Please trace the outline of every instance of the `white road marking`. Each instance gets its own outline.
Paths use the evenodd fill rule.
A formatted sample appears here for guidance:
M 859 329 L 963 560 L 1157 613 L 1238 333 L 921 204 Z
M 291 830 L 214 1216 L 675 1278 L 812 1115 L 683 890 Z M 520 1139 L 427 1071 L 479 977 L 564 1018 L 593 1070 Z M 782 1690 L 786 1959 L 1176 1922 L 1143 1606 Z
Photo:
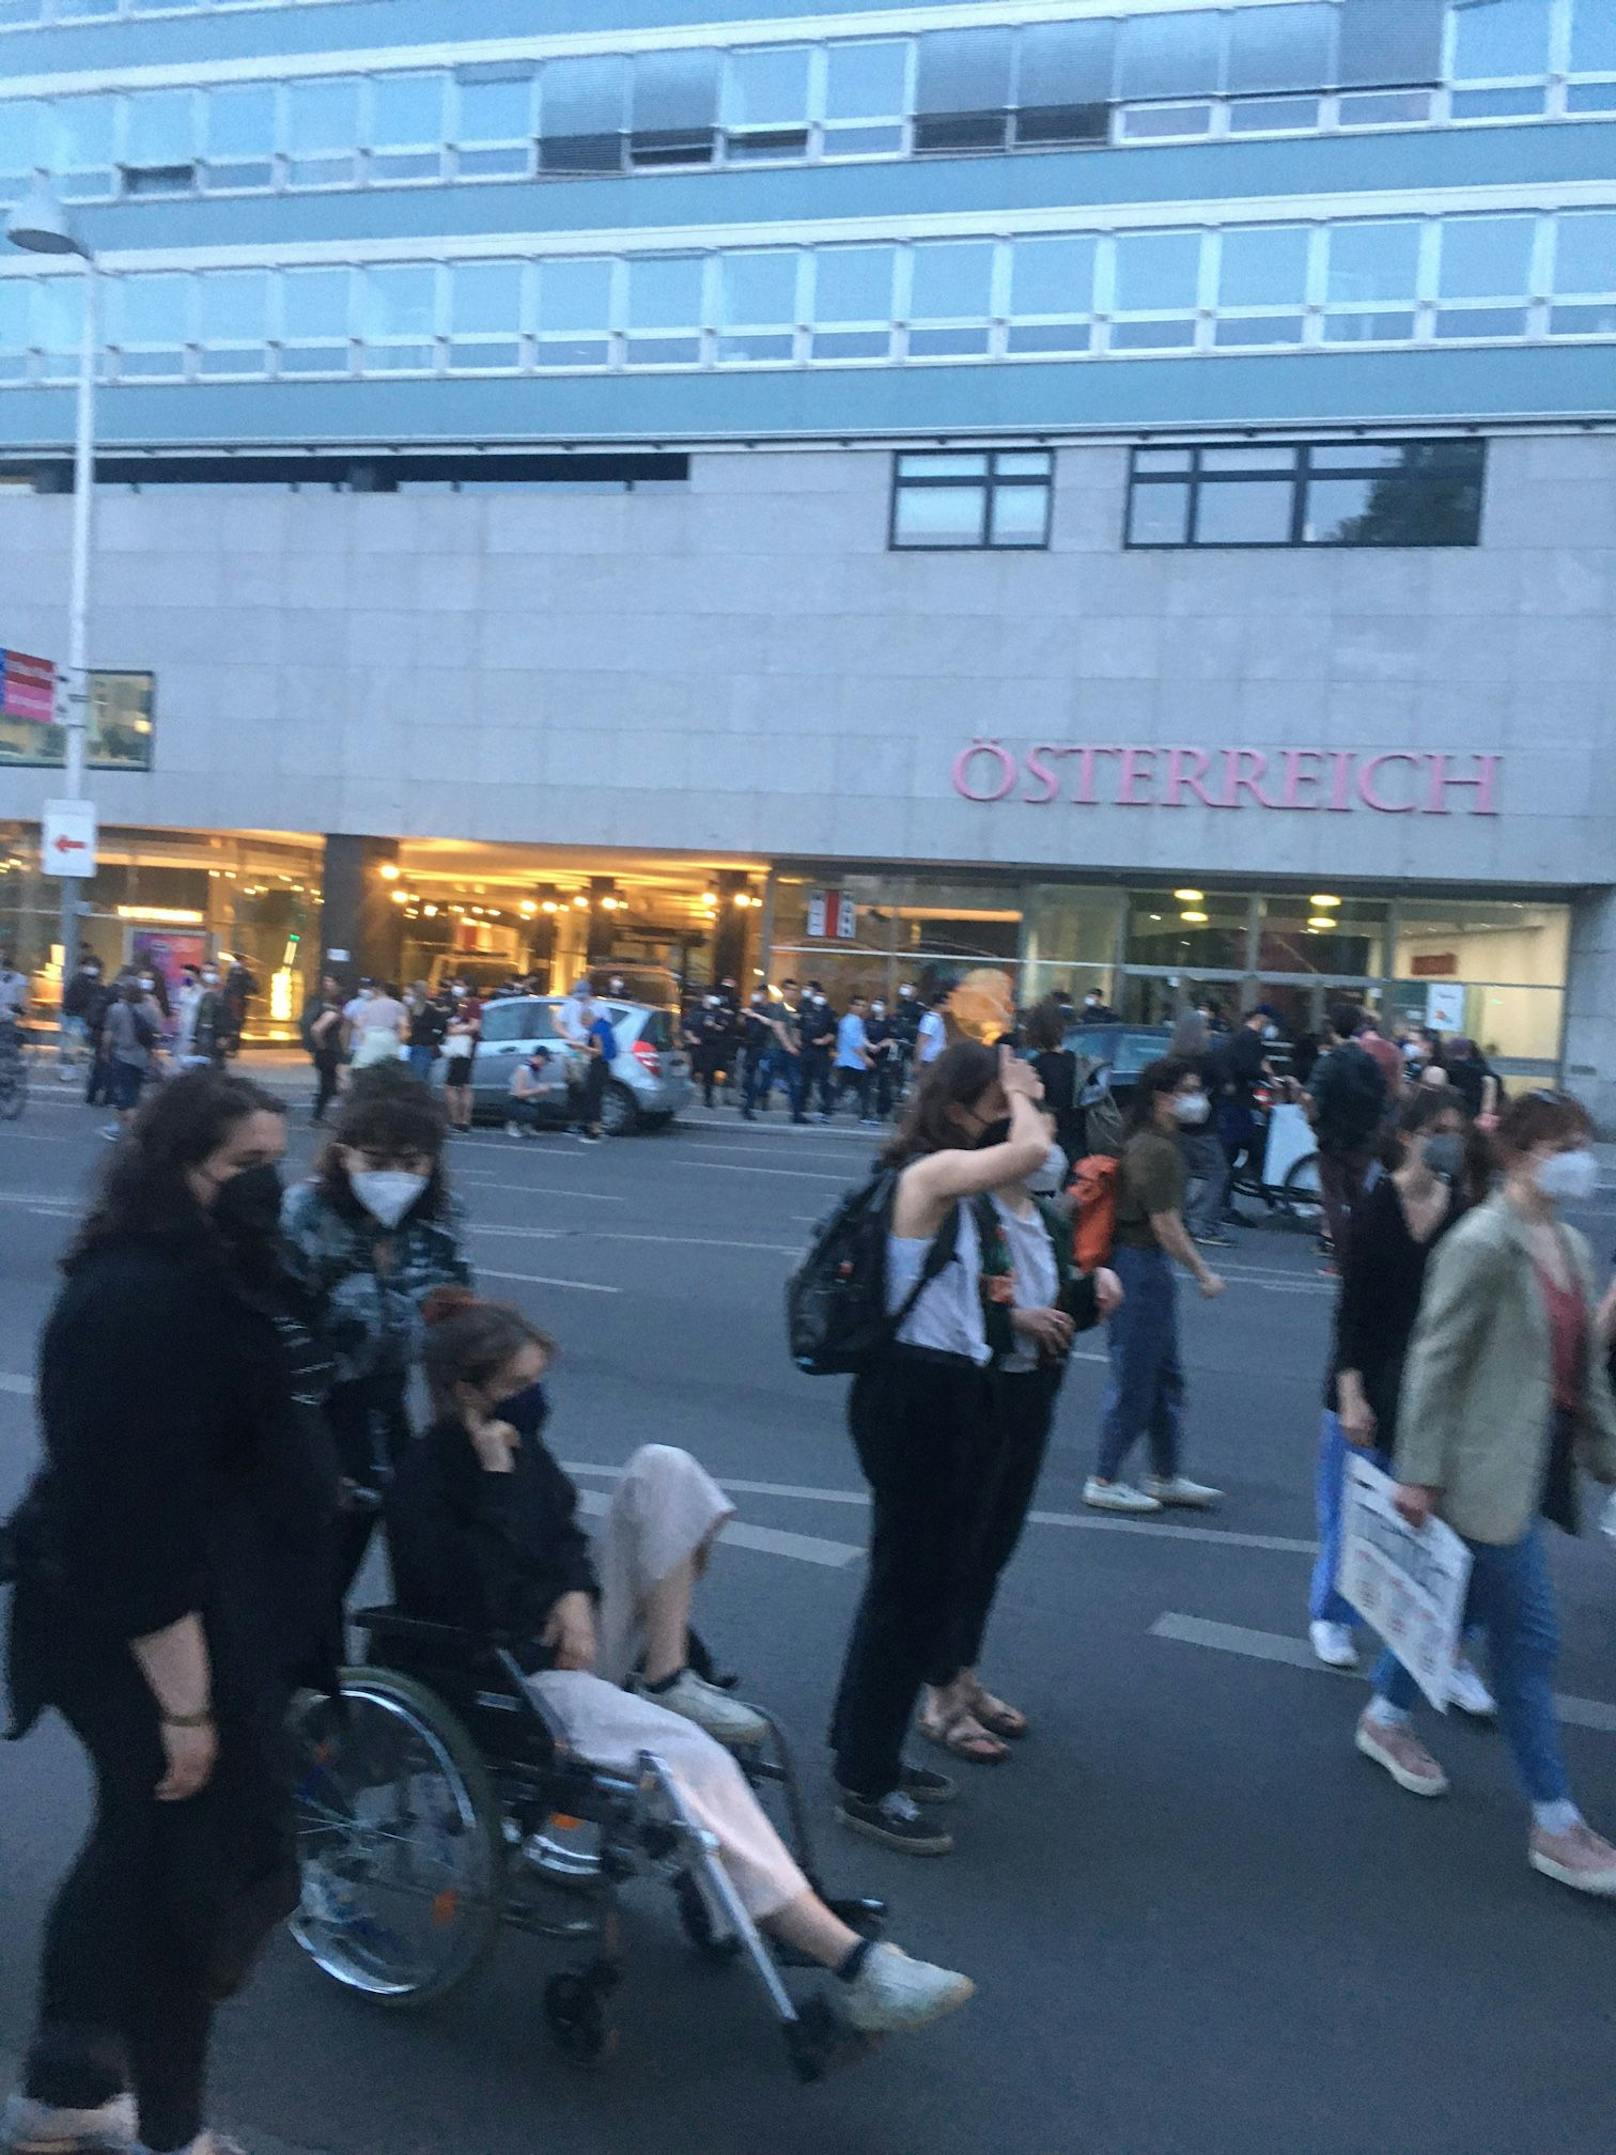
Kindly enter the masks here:
M 547 1276 L 483 1268 L 479 1268 L 480 1278 L 537 1285 L 614 1296 L 624 1293 L 624 1289 L 618 1286 Z
M 1240 1655 L 1248 1658 L 1294 1666 L 1310 1672 L 1339 1679 L 1342 1672 L 1329 1670 L 1318 1662 L 1309 1645 L 1302 1639 L 1175 1612 L 1166 1612 L 1150 1627 L 1151 1636 Z M 1616 1733 L 1616 1704 L 1572 1695 L 1559 1695 L 1555 1703 L 1562 1722 L 1605 1733 Z M 1366 1678 L 1370 1668 L 1367 1662 L 1361 1676 Z

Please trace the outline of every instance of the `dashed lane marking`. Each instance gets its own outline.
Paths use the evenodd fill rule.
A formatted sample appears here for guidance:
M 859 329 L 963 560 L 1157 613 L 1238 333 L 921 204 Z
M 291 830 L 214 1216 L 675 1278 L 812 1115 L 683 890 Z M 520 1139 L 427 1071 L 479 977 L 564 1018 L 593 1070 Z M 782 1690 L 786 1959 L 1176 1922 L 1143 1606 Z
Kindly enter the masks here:
M 865 1553 L 862 1545 L 760 1526 L 732 1519 L 721 1530 L 724 1544 L 837 1569 L 844 1569 L 861 1559 Z M 580 1492 L 580 1510 L 596 1518 L 607 1513 L 611 1499 L 605 1491 L 586 1489 Z
M 483 1268 L 479 1268 L 480 1278 L 527 1284 L 613 1296 L 621 1295 L 625 1290 L 619 1286 L 587 1282 L 565 1278 Z
M 1325 1669 L 1317 1660 L 1305 1640 L 1176 1612 L 1165 1612 L 1150 1628 L 1150 1636 L 1195 1645 L 1262 1661 L 1293 1666 L 1317 1675 L 1339 1678 L 1342 1672 Z M 1561 1719 L 1568 1724 L 1604 1733 L 1616 1733 L 1616 1704 L 1572 1695 L 1559 1695 L 1555 1703 Z

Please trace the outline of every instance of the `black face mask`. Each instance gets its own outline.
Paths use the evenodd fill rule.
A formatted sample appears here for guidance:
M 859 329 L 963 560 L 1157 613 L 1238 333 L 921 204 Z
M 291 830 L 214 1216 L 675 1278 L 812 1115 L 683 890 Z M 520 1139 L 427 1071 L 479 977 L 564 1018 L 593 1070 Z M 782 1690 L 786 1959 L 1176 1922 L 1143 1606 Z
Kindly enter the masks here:
M 220 1186 L 212 1208 L 212 1216 L 220 1231 L 231 1241 L 271 1242 L 278 1236 L 284 1187 L 279 1167 L 275 1163 L 267 1162 L 239 1171 Z
M 525 1439 L 536 1439 L 548 1418 L 549 1409 L 546 1389 L 542 1382 L 535 1381 L 496 1404 L 492 1411 L 494 1419 L 505 1422 Z
M 1011 1119 L 1007 1116 L 986 1126 L 977 1137 L 974 1149 L 983 1149 L 1002 1144 L 1008 1141 L 1011 1129 Z

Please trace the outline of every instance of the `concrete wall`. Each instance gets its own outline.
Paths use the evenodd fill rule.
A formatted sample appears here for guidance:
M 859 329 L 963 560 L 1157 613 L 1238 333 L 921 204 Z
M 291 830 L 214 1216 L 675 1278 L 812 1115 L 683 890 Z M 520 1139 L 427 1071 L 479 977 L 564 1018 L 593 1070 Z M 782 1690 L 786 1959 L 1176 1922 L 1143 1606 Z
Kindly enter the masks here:
M 878 451 L 697 456 L 688 492 L 343 496 L 248 489 L 107 494 L 100 509 L 92 663 L 158 673 L 158 770 L 97 781 L 107 821 L 596 844 L 893 860 L 1560 887 L 1612 881 L 1612 760 L 1606 749 L 1616 548 L 1616 440 L 1566 436 L 1494 444 L 1482 547 L 1473 550 L 1124 553 L 1125 449 L 1101 445 L 1060 451 L 1053 543 L 1048 553 L 935 555 L 887 551 L 889 459 Z M 1028 804 L 1025 751 L 1085 742 L 1150 747 L 1197 746 L 1338 751 L 1501 755 L 1496 816 L 1387 814 L 1290 809 Z M 23 650 L 63 650 L 68 502 L 0 496 L 0 639 Z M 954 790 L 954 760 L 979 735 L 1000 739 L 1024 773 L 1009 799 L 976 805 Z M 55 782 L 43 773 L 0 771 L 0 817 L 33 817 Z M 1416 781 L 1395 766 L 1380 781 L 1388 798 Z M 1116 794 L 1116 760 L 1103 766 L 1102 799 Z

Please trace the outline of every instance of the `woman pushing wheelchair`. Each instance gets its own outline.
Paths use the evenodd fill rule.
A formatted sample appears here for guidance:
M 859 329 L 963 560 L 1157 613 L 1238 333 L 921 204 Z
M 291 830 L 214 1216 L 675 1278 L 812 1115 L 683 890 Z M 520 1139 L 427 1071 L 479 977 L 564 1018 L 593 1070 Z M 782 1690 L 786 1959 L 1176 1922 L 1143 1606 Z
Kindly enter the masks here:
M 611 1771 L 634 1771 L 642 1751 L 661 1758 L 692 1822 L 714 1836 L 719 1860 L 758 1928 L 839 1977 L 831 2007 L 864 2035 L 918 2029 L 967 2002 L 974 1988 L 969 1979 L 860 1937 L 820 1899 L 772 1826 L 732 1754 L 764 1740 L 767 1722 L 691 1669 L 689 1621 L 694 1590 L 732 1506 L 688 1452 L 648 1445 L 631 1458 L 609 1509 L 598 1554 L 577 1522 L 577 1491 L 541 1439 L 548 1411 L 543 1380 L 554 1346 L 519 1310 L 446 1286 L 426 1299 L 424 1365 L 435 1421 L 399 1464 L 387 1512 L 397 1608 L 402 1616 L 506 1635 L 532 1691 L 585 1759 Z

